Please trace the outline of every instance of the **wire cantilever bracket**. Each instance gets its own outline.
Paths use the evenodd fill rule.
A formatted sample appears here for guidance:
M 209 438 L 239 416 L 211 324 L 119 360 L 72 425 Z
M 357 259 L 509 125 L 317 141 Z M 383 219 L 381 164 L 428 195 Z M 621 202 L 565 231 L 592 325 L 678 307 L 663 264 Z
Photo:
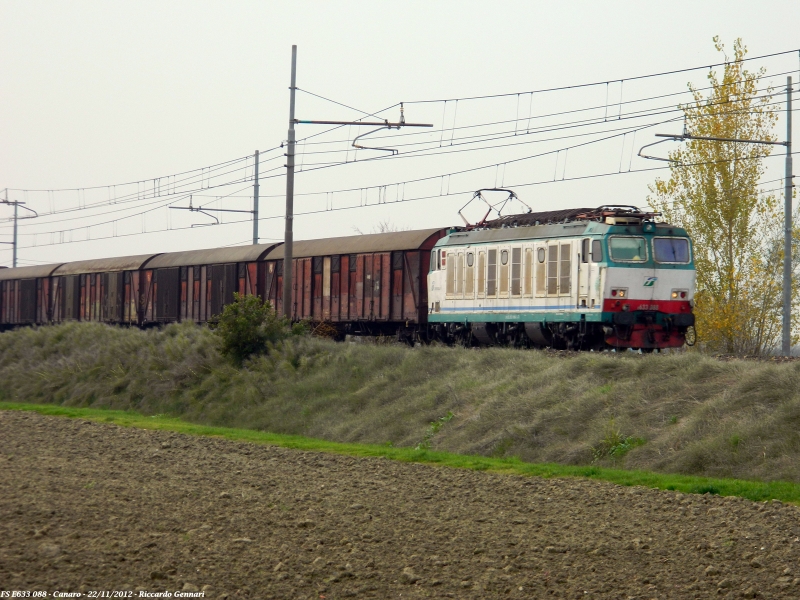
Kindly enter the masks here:
M 401 127 L 406 125 L 403 102 L 400 105 L 400 117 L 398 122 L 395 126 L 386 120 L 384 121 L 385 125 L 371 131 L 359 135 L 354 138 L 351 146 L 357 149 L 373 150 L 390 152 L 393 156 L 399 154 L 397 149 L 382 147 L 367 147 L 356 143 L 359 139 L 381 130 L 395 128 L 399 130 Z
M 189 228 L 219 225 L 219 221 L 217 217 L 207 212 L 201 207 L 193 207 L 192 202 L 192 197 L 190 194 L 189 201 L 189 207 L 181 207 L 169 206 L 168 208 L 172 209 L 181 210 L 188 210 L 191 212 L 197 212 L 205 215 L 215 220 L 215 223 L 207 223 L 191 224 Z M 218 211 L 223 209 L 207 209 Z M 244 211 L 229 211 L 232 212 L 246 212 Z
M 399 154 L 399 151 L 397 149 L 381 147 L 369 147 L 361 145 L 356 143 L 359 139 L 381 130 L 388 128 L 388 129 L 392 129 L 392 126 L 388 124 L 388 120 L 386 125 L 359 135 L 354 138 L 351 146 L 357 149 L 370 150 L 384 151 L 389 152 L 393 155 Z
M 191 228 L 198 227 L 210 226 L 219 225 L 219 221 L 218 218 L 205 211 L 200 208 L 195 208 L 197 209 L 193 209 L 193 212 L 197 212 L 203 214 L 212 218 L 215 220 L 215 223 L 193 224 L 192 223 Z
M 323 120 L 312 120 L 292 119 L 292 124 L 315 124 L 320 125 L 377 126 L 378 129 L 360 135 L 355 138 L 352 143 L 352 147 L 357 149 L 374 150 L 390 152 L 394 155 L 399 154 L 398 150 L 392 148 L 376 147 L 369 147 L 357 144 L 356 141 L 361 138 L 383 129 L 391 129 L 395 128 L 399 130 L 402 127 L 433 127 L 433 124 L 413 123 L 409 123 L 405 120 L 403 103 L 400 103 L 400 119 L 396 124 L 384 119 L 382 123 L 378 121 L 345 121 Z
M 639 157 L 651 160 L 655 160 L 672 163 L 679 163 L 680 161 L 672 160 L 674 159 L 653 156 L 642 154 L 642 151 L 646 148 L 665 142 L 670 141 L 681 141 L 681 136 L 676 135 L 675 137 L 671 137 L 664 139 L 642 146 L 637 154 Z
M 19 217 L 19 220 L 26 219 L 30 219 L 39 217 L 38 213 L 33 209 L 28 208 L 21 203 L 17 203 L 20 207 L 33 213 L 33 216 L 29 216 Z

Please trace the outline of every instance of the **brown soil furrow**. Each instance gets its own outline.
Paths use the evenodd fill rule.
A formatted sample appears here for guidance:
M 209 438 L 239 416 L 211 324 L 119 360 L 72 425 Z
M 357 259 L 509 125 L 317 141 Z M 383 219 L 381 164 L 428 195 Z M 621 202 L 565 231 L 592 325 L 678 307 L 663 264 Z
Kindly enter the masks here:
M 293 450 L 2 410 L 0 422 L 0 590 L 86 591 L 91 590 L 205 590 L 205 598 L 499 598 L 691 598 L 726 597 L 794 598 L 800 596 L 800 509 L 788 505 L 622 487 L 596 481 L 524 478 Z

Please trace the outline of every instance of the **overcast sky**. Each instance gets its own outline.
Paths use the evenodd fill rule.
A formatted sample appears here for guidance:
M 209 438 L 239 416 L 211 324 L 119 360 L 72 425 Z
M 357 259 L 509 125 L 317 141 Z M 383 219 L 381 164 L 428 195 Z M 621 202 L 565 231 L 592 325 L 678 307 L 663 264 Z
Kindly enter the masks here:
M 675 105 L 687 101 L 686 84 L 706 85 L 707 69 L 642 79 L 629 78 L 721 62 L 711 40 L 719 34 L 730 50 L 736 37 L 742 37 L 752 57 L 799 49 L 800 2 L 747 2 L 421 2 L 169 2 L 49 2 L 0 0 L 0 188 L 42 215 L 20 223 L 19 265 L 249 243 L 253 232 L 248 213 L 213 213 L 223 225 L 191 227 L 215 222 L 211 216 L 166 208 L 191 205 L 240 210 L 252 209 L 253 151 L 261 150 L 261 242 L 282 239 L 285 182 L 281 144 L 287 137 L 291 44 L 298 44 L 297 118 L 353 120 L 365 115 L 312 96 L 307 91 L 368 113 L 391 107 L 379 116 L 396 122 L 403 101 L 407 122 L 433 123 L 434 128 L 374 133 L 359 143 L 397 149 L 400 153 L 351 149 L 353 138 L 368 129 L 297 125 L 298 140 L 322 133 L 298 146 L 295 240 L 370 232 L 382 222 L 410 229 L 460 224 L 458 211 L 479 187 L 510 186 L 534 211 L 608 203 L 646 205 L 647 188 L 665 164 L 636 157 L 639 147 L 655 140 L 652 134 L 682 129 Z M 787 73 L 798 79 L 800 56 L 796 52 L 749 63 L 752 70 L 762 66 L 782 102 Z M 784 159 L 768 158 L 764 189 L 778 188 Z M 612 83 L 551 92 L 528 92 L 607 81 Z M 11 265 L 10 245 L 0 245 L 0 264 Z M 10 221 L 1 221 L 0 241 L 11 241 Z M 472 221 L 483 214 L 473 203 L 465 212 Z M 464 98 L 495 94 L 512 95 L 478 101 Z M 786 125 L 782 116 L 775 133 L 783 139 Z M 9 207 L 0 207 L 0 220 L 12 215 Z M 652 150 L 663 155 L 670 149 L 666 143 Z M 505 210 L 521 212 L 521 203 Z

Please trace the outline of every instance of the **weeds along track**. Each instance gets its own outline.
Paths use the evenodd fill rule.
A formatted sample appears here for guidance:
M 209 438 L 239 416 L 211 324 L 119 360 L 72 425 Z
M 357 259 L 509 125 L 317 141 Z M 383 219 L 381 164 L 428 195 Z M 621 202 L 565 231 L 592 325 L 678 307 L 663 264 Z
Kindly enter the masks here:
M 185 324 L 147 331 L 118 329 L 97 324 L 77 323 L 62 326 L 23 329 L 0 334 L 0 400 L 134 410 L 146 414 L 169 414 L 197 423 L 303 435 L 335 441 L 394 445 L 490 456 L 516 456 L 525 461 L 608 466 L 704 476 L 800 482 L 800 364 L 796 361 L 717 359 L 694 353 L 635 355 L 628 353 L 563 353 L 496 348 L 476 351 L 442 347 L 409 348 L 392 345 L 341 344 L 310 337 L 293 338 L 239 368 L 219 356 L 217 337 L 206 328 Z
M 94 590 L 205 591 L 205 597 L 231 600 L 273 598 L 547 598 L 711 598 L 790 598 L 800 594 L 800 510 L 796 506 L 614 486 L 608 483 L 565 479 L 544 480 L 292 450 L 13 411 L 0 411 L 0 590 L 90 591 Z

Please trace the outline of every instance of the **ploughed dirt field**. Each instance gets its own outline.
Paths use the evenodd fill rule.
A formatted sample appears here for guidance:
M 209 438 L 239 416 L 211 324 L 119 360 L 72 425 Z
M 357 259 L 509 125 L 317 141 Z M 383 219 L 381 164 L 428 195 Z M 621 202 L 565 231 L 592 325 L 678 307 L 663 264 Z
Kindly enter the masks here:
M 0 410 L 0 591 L 88 592 L 94 590 L 128 590 L 140 598 L 140 591 L 203 592 L 205 598 L 550 598 L 800 598 L 800 507 L 621 487 L 595 481 L 525 478 L 292 450 Z

